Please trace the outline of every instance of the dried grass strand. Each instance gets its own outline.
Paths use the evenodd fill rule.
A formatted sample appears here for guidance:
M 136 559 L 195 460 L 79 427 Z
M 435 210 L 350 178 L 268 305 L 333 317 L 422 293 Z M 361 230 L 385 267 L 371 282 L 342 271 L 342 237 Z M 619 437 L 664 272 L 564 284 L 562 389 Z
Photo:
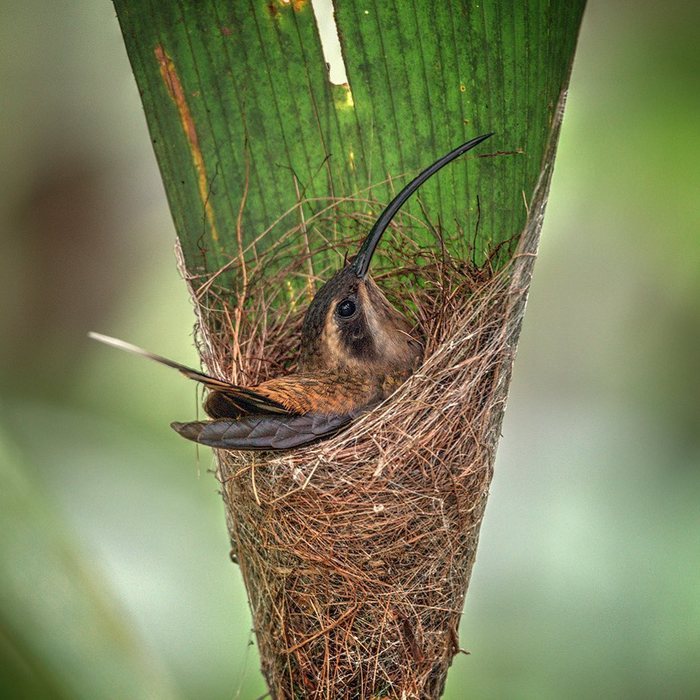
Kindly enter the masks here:
M 418 222 L 403 218 L 384 248 L 384 258 L 392 263 L 375 274 L 391 300 L 413 319 L 426 351 L 426 362 L 394 395 L 335 437 L 303 449 L 282 453 L 217 452 L 218 476 L 222 486 L 230 535 L 246 585 L 264 673 L 273 698 L 401 698 L 432 699 L 440 697 L 453 656 L 461 652 L 457 631 L 476 550 L 521 322 L 546 200 L 559 120 L 529 212 L 528 222 L 509 265 L 495 274 L 488 263 L 480 268 L 449 256 L 449 242 L 437 226 L 426 227 L 440 238 L 432 249 L 417 248 L 409 228 Z M 325 204 L 312 217 L 302 218 L 265 251 L 261 245 L 243 280 L 246 294 L 221 288 L 217 276 L 189 278 L 198 318 L 198 348 L 209 371 L 252 383 L 293 369 L 303 310 L 319 280 L 329 276 L 333 250 L 342 250 L 352 242 L 332 237 L 342 216 L 345 223 L 366 222 L 366 214 L 338 210 L 341 198 Z M 239 258 L 227 266 L 227 273 L 243 263 Z M 315 250 L 307 232 L 314 225 Z

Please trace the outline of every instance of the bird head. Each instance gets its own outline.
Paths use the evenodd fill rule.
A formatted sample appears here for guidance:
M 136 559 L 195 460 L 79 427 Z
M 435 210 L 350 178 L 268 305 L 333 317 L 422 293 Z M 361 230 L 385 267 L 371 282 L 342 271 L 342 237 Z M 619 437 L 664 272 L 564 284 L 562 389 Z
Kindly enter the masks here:
M 406 200 L 428 179 L 445 165 L 482 142 L 493 134 L 486 134 L 473 139 L 450 152 L 431 165 L 405 186 L 383 211 L 362 243 L 357 254 L 348 260 L 346 265 L 321 287 L 310 304 L 303 321 L 299 370 L 304 371 L 345 371 L 374 372 L 380 370 L 402 379 L 407 378 L 422 361 L 423 345 L 411 335 L 411 323 L 389 301 L 369 275 L 369 269 L 372 257 L 383 234 Z

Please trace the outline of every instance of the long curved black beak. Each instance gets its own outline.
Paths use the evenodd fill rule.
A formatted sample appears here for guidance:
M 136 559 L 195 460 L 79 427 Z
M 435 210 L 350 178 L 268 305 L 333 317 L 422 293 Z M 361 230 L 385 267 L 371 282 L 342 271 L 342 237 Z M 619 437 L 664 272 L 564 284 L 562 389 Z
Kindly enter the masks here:
M 359 251 L 352 264 L 354 270 L 358 277 L 365 278 L 368 272 L 371 260 L 375 250 L 383 234 L 394 217 L 406 201 L 422 184 L 443 167 L 455 159 L 473 148 L 494 134 L 493 132 L 474 138 L 458 147 L 441 158 L 419 174 L 401 190 L 380 215 L 360 247 Z

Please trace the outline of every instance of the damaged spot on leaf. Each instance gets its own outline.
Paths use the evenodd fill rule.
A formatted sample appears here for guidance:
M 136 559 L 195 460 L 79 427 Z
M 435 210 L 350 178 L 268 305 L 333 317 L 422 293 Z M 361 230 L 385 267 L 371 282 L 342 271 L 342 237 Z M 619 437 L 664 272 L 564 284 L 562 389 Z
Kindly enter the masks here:
M 209 200 L 209 188 L 204 159 L 202 154 L 194 121 L 186 99 L 184 90 L 173 61 L 162 45 L 157 44 L 154 51 L 159 67 L 160 73 L 167 90 L 177 109 L 183 131 L 188 142 L 193 164 L 197 175 L 199 193 L 210 229 L 213 240 L 218 243 L 218 236 L 213 209 Z
M 312 0 L 312 7 L 323 54 L 328 70 L 328 79 L 332 84 L 345 86 L 350 94 L 349 83 L 346 68 L 342 54 L 339 34 L 335 16 L 334 6 L 332 0 Z

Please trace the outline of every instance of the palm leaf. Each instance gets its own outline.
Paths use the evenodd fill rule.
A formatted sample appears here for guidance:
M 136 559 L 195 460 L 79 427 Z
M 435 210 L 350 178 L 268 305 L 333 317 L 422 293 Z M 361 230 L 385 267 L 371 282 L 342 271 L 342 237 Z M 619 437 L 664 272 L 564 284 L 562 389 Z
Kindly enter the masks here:
M 429 247 L 438 228 L 452 255 L 491 272 L 508 264 L 519 243 L 529 261 L 516 267 L 513 282 L 518 291 L 506 316 L 508 344 L 516 342 L 555 149 L 562 106 L 584 2 L 518 2 L 342 0 L 335 1 L 335 27 L 320 35 L 312 4 L 304 0 L 193 1 L 116 0 L 117 11 L 139 89 L 190 280 L 208 281 L 216 272 L 218 289 L 234 296 L 230 336 L 237 345 L 243 304 L 251 301 L 245 262 L 258 262 L 261 253 L 283 243 L 292 257 L 310 249 L 325 263 L 358 233 L 347 229 L 364 227 L 406 179 L 463 141 L 485 132 L 497 132 L 487 145 L 452 164 L 429 182 L 404 210 L 402 221 L 411 227 L 412 243 Z M 354 607 L 316 632 L 291 631 L 289 639 L 305 639 L 305 643 L 284 644 L 288 630 L 257 629 L 266 677 L 277 694 L 300 693 L 303 683 L 316 683 L 322 674 L 311 657 L 294 656 L 308 642 L 317 641 L 325 671 L 330 673 L 319 634 L 343 634 L 335 624 L 353 625 Z M 449 653 L 442 651 L 440 659 L 420 659 L 423 686 L 433 698 L 442 691 Z M 468 558 L 462 570 L 466 587 L 490 472 L 490 457 L 473 504 L 475 522 L 469 531 Z M 331 84 L 323 49 L 336 30 L 348 83 Z M 498 434 L 512 354 L 507 347 L 489 426 Z M 397 690 L 388 670 L 386 687 L 371 680 L 380 651 L 358 673 L 362 688 L 381 693 Z M 262 590 L 249 591 L 256 619 L 278 620 Z M 297 299 L 295 284 L 316 281 L 311 273 L 286 280 L 290 294 L 271 293 L 274 304 Z M 246 539 L 261 571 L 267 566 L 263 544 L 254 535 Z M 244 491 L 229 494 L 225 488 L 230 522 L 236 523 L 235 501 Z M 256 519 L 261 511 L 254 483 L 249 505 Z M 268 312 L 268 303 L 248 305 L 249 317 Z M 262 266 L 263 283 L 254 289 L 262 297 L 272 274 Z M 205 325 L 215 325 L 208 309 L 200 310 Z M 225 359 L 221 366 L 235 364 L 243 354 L 234 346 L 232 364 Z M 288 233 L 309 219 L 322 226 L 299 226 L 290 241 Z M 412 660 L 404 659 L 392 668 L 407 668 Z M 252 563 L 245 580 L 255 583 Z M 330 679 L 327 693 L 335 697 Z

